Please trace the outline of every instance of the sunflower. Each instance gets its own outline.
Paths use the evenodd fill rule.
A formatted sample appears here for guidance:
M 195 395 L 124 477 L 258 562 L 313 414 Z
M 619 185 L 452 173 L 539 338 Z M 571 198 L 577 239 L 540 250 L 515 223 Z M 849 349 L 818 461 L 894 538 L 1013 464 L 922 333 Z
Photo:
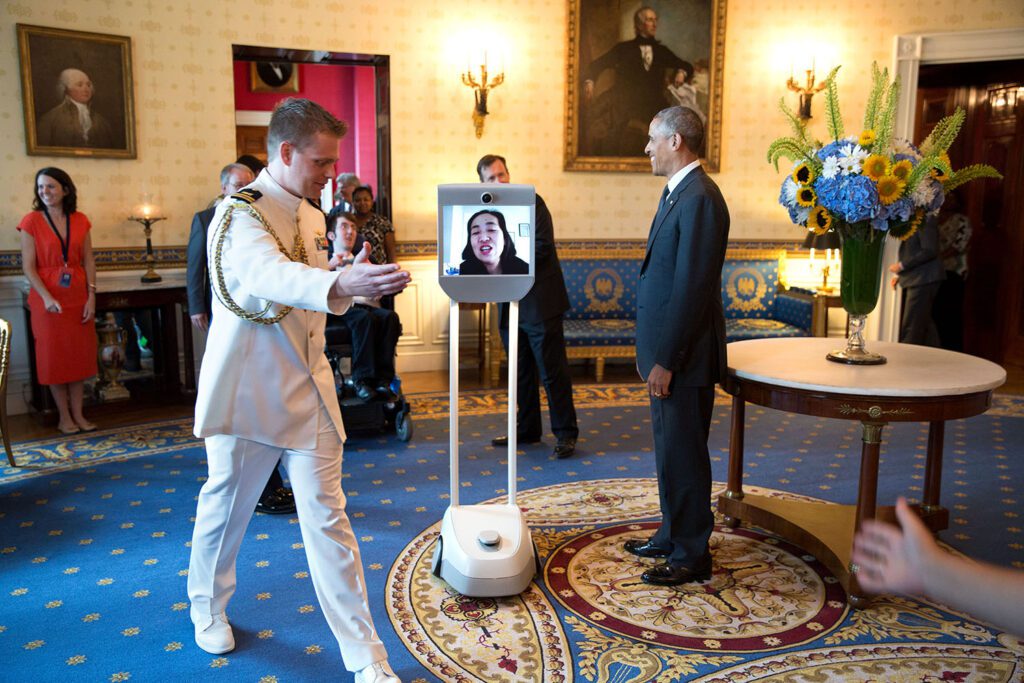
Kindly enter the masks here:
M 877 182 L 883 177 L 890 174 L 891 168 L 889 160 L 884 156 L 877 154 L 872 154 L 866 158 L 863 164 L 862 171 L 864 175 Z
M 905 183 L 913 168 L 912 164 L 909 160 L 905 159 L 899 161 L 892 165 L 890 172 L 891 175 Z
M 801 162 L 794 170 L 792 174 L 792 178 L 794 182 L 800 185 L 807 185 L 814 181 L 815 175 L 812 167 L 807 162 Z
M 798 189 L 796 199 L 797 204 L 804 207 L 811 207 L 815 205 L 817 200 L 817 196 L 813 188 L 808 186 L 805 186 Z
M 821 235 L 827 232 L 831 227 L 832 223 L 832 219 L 831 215 L 825 207 L 818 205 L 811 212 L 808 218 L 807 225 L 817 235 Z
M 922 209 L 918 209 L 909 224 L 907 232 L 899 237 L 902 241 L 905 241 L 915 234 L 923 221 L 925 213 Z
M 858 140 L 858 144 L 863 147 L 867 147 L 873 144 L 876 138 L 876 134 L 873 129 L 863 130 Z
M 877 182 L 877 187 L 879 199 L 882 203 L 888 205 L 899 199 L 902 194 L 906 184 L 894 176 L 887 175 L 880 178 Z
M 931 170 L 932 177 L 941 182 L 945 182 L 948 178 L 945 172 L 941 169 L 937 167 L 933 167 Z M 943 161 L 947 166 L 951 166 L 951 161 L 949 155 L 944 152 L 939 156 L 939 160 Z

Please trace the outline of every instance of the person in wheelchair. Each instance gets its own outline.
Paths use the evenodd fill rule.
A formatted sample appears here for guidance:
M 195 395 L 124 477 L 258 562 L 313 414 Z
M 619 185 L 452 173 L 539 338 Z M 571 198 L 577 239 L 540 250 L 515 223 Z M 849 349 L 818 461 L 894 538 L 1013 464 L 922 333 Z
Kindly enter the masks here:
M 401 332 L 401 325 L 396 312 L 381 307 L 380 300 L 355 296 L 353 306 L 339 318 L 350 330 L 352 339 L 352 379 L 356 394 L 361 400 L 368 401 L 376 399 L 391 400 L 395 398 L 391 385 L 395 377 L 395 351 Z M 347 212 L 333 212 L 328 218 L 328 237 L 332 252 L 330 266 L 334 271 L 351 267 L 356 255 L 364 248 L 371 248 L 370 244 L 357 234 L 354 215 Z

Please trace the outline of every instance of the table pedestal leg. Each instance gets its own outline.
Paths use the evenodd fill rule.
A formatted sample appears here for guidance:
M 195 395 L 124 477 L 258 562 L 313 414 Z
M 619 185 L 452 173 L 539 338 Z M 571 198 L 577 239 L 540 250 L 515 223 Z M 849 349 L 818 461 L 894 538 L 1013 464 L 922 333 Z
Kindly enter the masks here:
M 944 421 L 932 421 L 930 425 L 927 449 L 924 490 L 921 510 L 922 514 L 930 514 L 941 511 L 940 498 L 942 471 L 942 460 L 944 436 Z
M 876 517 L 877 497 L 878 467 L 882 430 L 886 423 L 876 423 L 862 422 L 862 456 L 855 521 L 855 530 L 860 529 L 862 521 Z M 862 608 L 868 605 L 869 599 L 861 593 L 855 572 L 851 565 L 848 586 L 849 603 L 856 608 Z
M 733 396 L 732 403 L 732 414 L 727 489 L 723 496 L 737 500 L 741 500 L 744 496 L 742 489 L 742 481 L 744 442 L 745 412 L 745 401 L 739 396 Z M 735 528 L 741 523 L 739 519 L 730 515 L 724 515 L 724 523 L 731 528 Z

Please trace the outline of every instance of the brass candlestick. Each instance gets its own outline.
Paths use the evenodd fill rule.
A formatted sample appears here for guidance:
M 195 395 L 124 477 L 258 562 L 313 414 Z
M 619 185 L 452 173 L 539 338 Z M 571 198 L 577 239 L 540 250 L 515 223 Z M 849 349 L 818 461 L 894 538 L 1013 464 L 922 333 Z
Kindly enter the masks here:
M 165 217 L 135 216 L 131 216 L 129 219 L 141 223 L 144 227 L 144 231 L 146 239 L 146 257 L 147 271 L 141 278 L 142 283 L 152 283 L 159 282 L 163 279 L 154 269 L 155 259 L 153 253 L 151 241 L 151 225 L 166 218 Z

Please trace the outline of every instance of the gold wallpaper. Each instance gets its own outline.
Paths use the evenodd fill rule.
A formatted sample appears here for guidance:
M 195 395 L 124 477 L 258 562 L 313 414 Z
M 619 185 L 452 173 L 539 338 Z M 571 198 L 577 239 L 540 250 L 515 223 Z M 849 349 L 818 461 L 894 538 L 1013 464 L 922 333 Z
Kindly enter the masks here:
M 154 245 L 184 244 L 192 215 L 218 192 L 216 172 L 235 156 L 231 44 L 240 44 L 391 55 L 392 77 L 394 217 L 399 240 L 430 240 L 435 236 L 436 183 L 475 181 L 474 162 L 488 151 L 507 155 L 514 181 L 534 183 L 550 205 L 559 239 L 644 238 L 663 181 L 644 174 L 563 172 L 562 152 L 567 6 L 565 0 L 497 0 L 475 4 L 433 0 L 326 1 L 300 0 L 251 0 L 243 3 L 220 0 L 4 0 L 0 5 L 0 108 L 0 251 L 19 248 L 14 226 L 30 206 L 34 171 L 47 164 L 67 169 L 80 187 L 80 207 L 93 221 L 95 246 L 141 246 L 141 228 L 125 218 L 144 192 L 154 193 L 169 219 L 154 226 Z M 835 63 L 845 63 L 840 89 L 848 129 L 859 125 L 872 59 L 890 65 L 895 34 L 1024 26 L 1024 4 L 1019 0 L 871 0 L 831 3 L 807 0 L 730 0 L 728 7 L 724 97 L 722 172 L 716 176 L 731 207 L 734 239 L 797 239 L 776 199 L 780 178 L 765 160 L 766 145 L 785 130 L 774 104 L 784 92 L 792 55 L 817 49 L 819 74 Z M 138 158 L 133 161 L 26 156 L 15 23 L 29 24 L 131 36 L 133 43 Z M 471 119 L 472 93 L 457 78 L 467 59 L 461 48 L 475 36 L 491 34 L 506 45 L 506 82 L 492 92 L 483 139 L 476 140 Z M 824 122 L 818 117 L 812 130 L 824 136 Z

